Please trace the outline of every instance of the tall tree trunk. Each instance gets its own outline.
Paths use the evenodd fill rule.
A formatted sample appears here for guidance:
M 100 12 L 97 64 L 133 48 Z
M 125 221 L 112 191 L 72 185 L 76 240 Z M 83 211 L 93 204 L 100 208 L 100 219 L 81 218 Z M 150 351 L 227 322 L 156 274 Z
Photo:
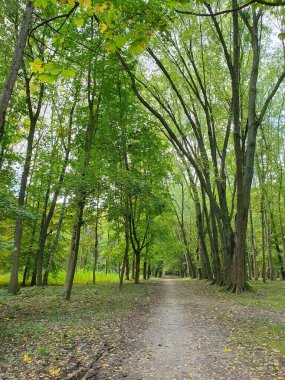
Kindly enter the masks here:
M 119 287 L 120 291 L 122 290 L 124 277 L 125 271 L 127 264 L 128 260 L 129 248 L 130 244 L 129 239 L 129 232 L 128 217 L 125 217 L 125 249 L 123 263 L 120 275 L 120 285 Z
M 201 271 L 201 275 L 203 279 L 213 280 L 212 270 L 211 269 L 210 264 L 207 247 L 206 248 L 205 236 L 203 226 L 203 218 L 200 203 L 197 201 L 195 201 L 196 219 L 196 224 L 198 233 L 199 241 L 199 246 Z
M 147 278 L 147 262 L 145 258 L 143 268 L 143 280 L 146 280 Z
M 69 255 L 64 291 L 64 298 L 68 300 L 70 298 L 73 282 L 76 267 L 79 245 L 81 228 L 83 220 L 83 215 L 86 202 L 87 194 L 86 186 L 85 182 L 90 159 L 91 149 L 95 132 L 95 128 L 98 124 L 100 101 L 101 103 L 101 95 L 98 96 L 97 101 L 96 110 L 94 110 L 95 100 L 95 94 L 97 87 L 93 77 L 93 89 L 92 86 L 92 79 L 91 74 L 94 74 L 94 70 L 91 66 L 91 60 L 90 62 L 88 72 L 88 84 L 87 88 L 89 115 L 89 120 L 85 136 L 84 157 L 84 161 L 81 173 L 81 181 L 78 195 L 76 217 L 74 222 Z M 91 40 L 93 40 L 93 20 L 92 23 L 92 33 Z
M 130 272 L 129 257 L 129 253 L 126 258 L 126 274 L 125 278 L 128 282 L 130 279 Z
M 135 279 L 135 284 L 139 284 L 140 274 L 140 266 L 141 254 L 140 250 L 136 250 L 135 253 L 135 277 L 134 281 Z
M 68 165 L 71 146 L 71 141 L 73 122 L 73 117 L 77 101 L 77 92 L 76 90 L 75 98 L 70 111 L 69 117 L 68 134 L 67 139 L 67 143 L 65 147 L 65 154 L 60 173 L 54 193 L 52 199 L 49 209 L 48 213 L 46 212 L 49 198 L 49 189 L 45 201 L 45 208 L 41 225 L 39 241 L 37 255 L 37 286 L 43 286 L 43 274 L 42 276 L 43 269 L 43 260 L 46 241 L 48 229 L 53 216 L 61 189 L 64 182 L 67 166 Z
M 43 286 L 47 286 L 48 284 L 48 279 L 49 275 L 52 265 L 54 256 L 57 248 L 62 226 L 65 209 L 66 205 L 67 195 L 65 195 L 64 198 L 62 206 L 58 223 L 55 237 L 49 254 L 48 259 L 43 278 Z
M 255 280 L 258 280 L 258 274 L 257 259 L 256 261 L 257 255 L 257 250 L 255 244 L 254 236 L 253 221 L 252 210 L 250 207 L 250 240 L 251 244 L 252 256 L 253 276 Z
M 216 223 L 215 214 L 213 209 L 211 209 L 211 224 L 206 203 L 205 194 L 202 188 L 203 207 L 206 223 L 208 235 L 209 237 L 212 255 L 214 278 L 213 282 L 219 285 L 223 284 L 221 269 L 219 254 L 217 231 Z
M 151 266 L 152 265 L 148 264 L 147 278 L 148 279 L 150 279 L 151 273 Z
M 98 196 L 96 208 L 95 228 L 95 237 L 94 252 L 94 256 L 93 275 L 93 284 L 97 283 L 96 282 L 96 273 L 98 260 L 99 250 L 98 252 L 99 241 L 98 236 L 99 218 L 99 198 Z
M 273 213 L 271 212 L 270 211 L 271 229 L 275 244 L 275 248 L 277 256 L 280 266 L 280 271 L 281 279 L 284 280 L 285 280 L 285 270 L 282 255 L 279 245 L 278 234 L 277 234 L 275 222 Z
M 268 268 L 268 279 L 272 281 L 274 280 L 274 273 L 272 257 L 271 237 L 271 229 L 268 213 L 266 213 L 265 218 L 266 237 L 267 244 L 267 248 Z
M 29 175 L 32 157 L 34 136 L 38 119 L 40 114 L 44 92 L 44 86 L 42 83 L 40 86 L 40 92 L 37 104 L 37 108 L 34 114 L 33 110 L 30 89 L 30 78 L 27 77 L 26 72 L 24 67 L 25 78 L 26 92 L 26 101 L 29 114 L 30 124 L 30 128 L 28 137 L 27 142 L 27 146 L 24 166 L 22 175 L 21 180 L 19 193 L 18 200 L 18 206 L 20 210 L 17 214 L 15 223 L 14 236 L 14 250 L 13 255 L 10 282 L 8 289 L 8 293 L 17 294 L 19 290 L 18 274 L 19 270 L 20 259 L 21 249 L 21 243 L 23 228 L 21 210 L 24 206 L 25 202 L 27 183 Z
M 265 231 L 266 227 L 265 214 L 264 195 L 262 190 L 261 201 L 261 214 L 262 240 L 262 273 L 263 283 L 267 282 L 266 281 L 266 257 L 265 253 L 266 251 L 266 247 L 265 249 L 266 244 L 265 239 L 266 241 L 266 235 Z

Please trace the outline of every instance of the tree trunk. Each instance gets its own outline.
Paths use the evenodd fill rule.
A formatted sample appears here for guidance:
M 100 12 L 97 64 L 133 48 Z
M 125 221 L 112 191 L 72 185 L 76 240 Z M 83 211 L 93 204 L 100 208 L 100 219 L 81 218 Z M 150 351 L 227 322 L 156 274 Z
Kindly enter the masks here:
M 26 94 L 26 101 L 29 114 L 30 124 L 30 128 L 28 137 L 27 141 L 27 145 L 25 161 L 22 175 L 21 179 L 20 188 L 18 199 L 18 206 L 21 211 L 17 213 L 14 232 L 14 250 L 12 260 L 12 264 L 10 282 L 8 289 L 8 293 L 17 294 L 19 291 L 19 287 L 18 276 L 20 261 L 21 247 L 21 243 L 23 228 L 22 221 L 21 210 L 25 204 L 26 191 L 28 178 L 29 176 L 32 157 L 34 136 L 37 122 L 40 115 L 41 108 L 44 91 L 44 86 L 42 83 L 40 86 L 40 92 L 38 100 L 36 112 L 34 113 L 32 105 L 30 90 L 30 78 L 28 78 L 24 69 L 25 76 Z
M 201 275 L 203 279 L 213 280 L 213 278 L 209 259 L 208 252 L 205 241 L 205 237 L 203 229 L 203 221 L 202 216 L 201 207 L 199 202 L 195 201 L 196 219 L 196 223 L 199 240 L 199 246 L 201 271 Z
M 130 270 L 129 259 L 129 255 L 127 255 L 126 260 L 126 274 L 125 278 L 128 282 L 130 279 Z
M 76 267 L 79 245 L 80 239 L 81 227 L 83 219 L 84 205 L 85 205 L 82 201 L 78 207 L 76 218 L 75 223 L 74 221 L 72 236 L 71 240 L 71 244 L 68 262 L 66 277 L 64 289 L 64 296 L 66 300 L 70 299 L 73 282 Z
M 262 191 L 261 206 L 261 210 L 262 234 L 262 273 L 263 283 L 267 282 L 266 281 L 266 263 L 265 250 L 266 252 L 265 245 L 266 245 L 265 240 L 265 232 L 266 224 L 265 219 L 264 200 L 264 196 Z
M 129 233 L 128 218 L 125 218 L 125 251 L 124 256 L 123 263 L 120 276 L 120 284 L 119 288 L 121 292 L 123 286 L 123 282 L 126 266 L 127 268 L 129 249 L 130 244 L 129 241 Z
M 43 286 L 47 286 L 48 284 L 48 277 L 52 266 L 53 258 L 57 248 L 60 235 L 61 231 L 61 228 L 63 220 L 65 209 L 67 197 L 65 194 L 62 206 L 58 224 L 57 227 L 56 235 L 53 242 L 49 255 L 43 278 Z
M 151 275 L 151 267 L 149 263 L 148 265 L 147 278 L 148 279 L 150 279 Z
M 1 142 L 4 132 L 4 128 L 6 112 L 10 101 L 15 83 L 17 78 L 18 72 L 23 60 L 24 51 L 26 44 L 33 13 L 34 5 L 32 1 L 28 1 L 26 7 L 21 26 L 14 53 L 8 76 L 6 81 L 3 87 L 2 93 L 0 95 L 0 140 Z M 17 289 L 17 285 L 14 285 L 10 287 L 11 292 L 14 293 L 14 290 Z
M 147 278 L 147 264 L 146 260 L 144 260 L 143 271 L 143 280 L 146 280 Z
M 252 214 L 252 210 L 250 207 L 250 238 L 252 253 L 252 260 L 253 272 L 253 276 L 255 280 L 258 280 L 258 270 L 256 258 L 257 256 L 257 250 L 255 244 L 254 238 L 253 219 Z
M 266 213 L 265 218 L 266 237 L 267 245 L 268 263 L 268 279 L 272 281 L 274 280 L 274 272 L 272 258 L 271 236 L 271 231 L 270 222 L 268 219 L 268 213 L 267 215 Z
M 18 273 L 19 272 L 20 256 L 21 243 L 23 228 L 22 221 L 22 217 L 19 212 L 16 217 L 15 227 L 14 232 L 14 248 L 12 265 L 10 282 L 8 290 L 9 293 L 16 294 L 19 292 Z M 18 199 L 18 207 L 23 208 L 25 200 L 26 190 L 27 184 L 30 168 L 32 156 L 33 142 L 35 130 L 36 123 L 32 123 L 30 129 L 28 139 L 24 169 L 22 174 L 19 194 Z
M 135 277 L 134 281 L 135 279 L 135 284 L 139 284 L 140 274 L 140 265 L 141 253 L 138 249 L 135 253 Z
M 99 241 L 98 236 L 99 218 L 99 199 L 97 199 L 96 211 L 95 228 L 95 239 L 94 252 L 94 256 L 93 275 L 93 284 L 97 283 L 96 282 L 96 273 L 98 260 L 99 250 L 98 252 Z
M 70 153 L 73 122 L 73 117 L 77 101 L 77 92 L 75 98 L 70 111 L 69 118 L 69 124 L 67 140 L 67 145 L 65 149 L 65 154 L 62 166 L 57 184 L 52 199 L 49 209 L 48 213 L 46 212 L 49 198 L 49 188 L 46 195 L 45 204 L 45 208 L 41 225 L 39 242 L 37 256 L 37 286 L 43 286 L 43 278 L 42 274 L 43 268 L 43 260 L 46 241 L 48 229 L 54 213 L 59 195 L 64 181 Z M 64 207 L 66 202 L 66 195 L 64 201 Z
M 132 258 L 131 273 L 131 279 L 134 280 L 135 278 L 135 256 L 133 252 Z

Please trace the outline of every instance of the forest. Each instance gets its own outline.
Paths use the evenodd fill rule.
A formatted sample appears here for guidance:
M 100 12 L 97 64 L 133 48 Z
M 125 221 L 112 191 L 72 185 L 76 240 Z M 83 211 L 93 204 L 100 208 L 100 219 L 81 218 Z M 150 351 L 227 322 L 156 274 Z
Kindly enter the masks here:
M 265 293 L 284 306 L 285 252 L 285 2 L 256 0 L 126 0 L 0 0 L 0 208 L 0 314 L 5 324 L 13 310 L 24 319 L 29 319 L 24 299 L 29 299 L 31 309 L 44 315 L 44 301 L 70 312 L 66 299 L 78 305 L 102 291 L 102 311 L 113 300 L 114 308 L 136 308 L 136 302 L 146 303 L 157 285 L 175 301 L 174 288 L 187 300 L 185 286 L 189 285 L 203 304 L 204 293 L 209 291 L 210 297 L 225 297 L 226 302 L 246 302 Z M 9 334 L 15 341 L 29 330 L 23 325 L 21 331 L 4 334 L 4 351 L 9 351 Z M 108 379 L 92 367 L 93 373 L 70 378 Z M 42 372 L 19 373 L 15 378 L 36 379 Z M 271 368 L 269 377 L 255 377 L 262 379 L 283 379 L 283 371 L 273 376 Z M 50 369 L 48 378 L 57 378 L 64 370 Z M 32 362 L 26 347 L 22 366 Z M 4 369 L 10 378 L 9 363 Z M 160 278 L 177 278 L 167 282 Z M 61 378 L 66 380 L 68 371 Z

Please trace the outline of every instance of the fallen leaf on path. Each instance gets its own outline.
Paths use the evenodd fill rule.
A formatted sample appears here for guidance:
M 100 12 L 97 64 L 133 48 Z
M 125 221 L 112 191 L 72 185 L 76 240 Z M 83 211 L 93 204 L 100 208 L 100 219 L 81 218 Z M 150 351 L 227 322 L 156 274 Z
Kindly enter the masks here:
M 23 357 L 23 362 L 28 363 L 28 364 L 32 363 L 33 360 L 30 358 L 28 354 L 25 354 Z

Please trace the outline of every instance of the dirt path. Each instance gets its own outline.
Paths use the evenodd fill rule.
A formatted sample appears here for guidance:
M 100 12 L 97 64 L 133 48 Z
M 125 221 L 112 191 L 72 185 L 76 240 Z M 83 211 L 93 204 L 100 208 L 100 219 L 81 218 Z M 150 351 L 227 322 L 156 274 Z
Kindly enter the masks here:
M 225 304 L 219 304 L 218 300 L 200 292 L 199 288 L 180 280 L 169 279 L 163 281 L 157 285 L 153 295 L 154 304 L 147 316 L 143 315 L 133 324 L 139 328 L 136 335 L 134 330 L 128 334 L 128 338 L 122 338 L 117 350 L 110 356 L 102 360 L 98 370 L 96 379 L 124 379 L 128 378 L 132 380 L 182 380 L 187 379 L 204 380 L 243 379 L 259 380 L 285 379 L 285 369 L 282 369 L 282 364 L 269 352 L 261 348 L 245 347 L 238 341 L 232 342 L 232 334 L 235 329 L 234 321 L 228 321 L 231 316 L 240 324 L 244 317 L 243 312 L 243 306 L 234 308 Z

